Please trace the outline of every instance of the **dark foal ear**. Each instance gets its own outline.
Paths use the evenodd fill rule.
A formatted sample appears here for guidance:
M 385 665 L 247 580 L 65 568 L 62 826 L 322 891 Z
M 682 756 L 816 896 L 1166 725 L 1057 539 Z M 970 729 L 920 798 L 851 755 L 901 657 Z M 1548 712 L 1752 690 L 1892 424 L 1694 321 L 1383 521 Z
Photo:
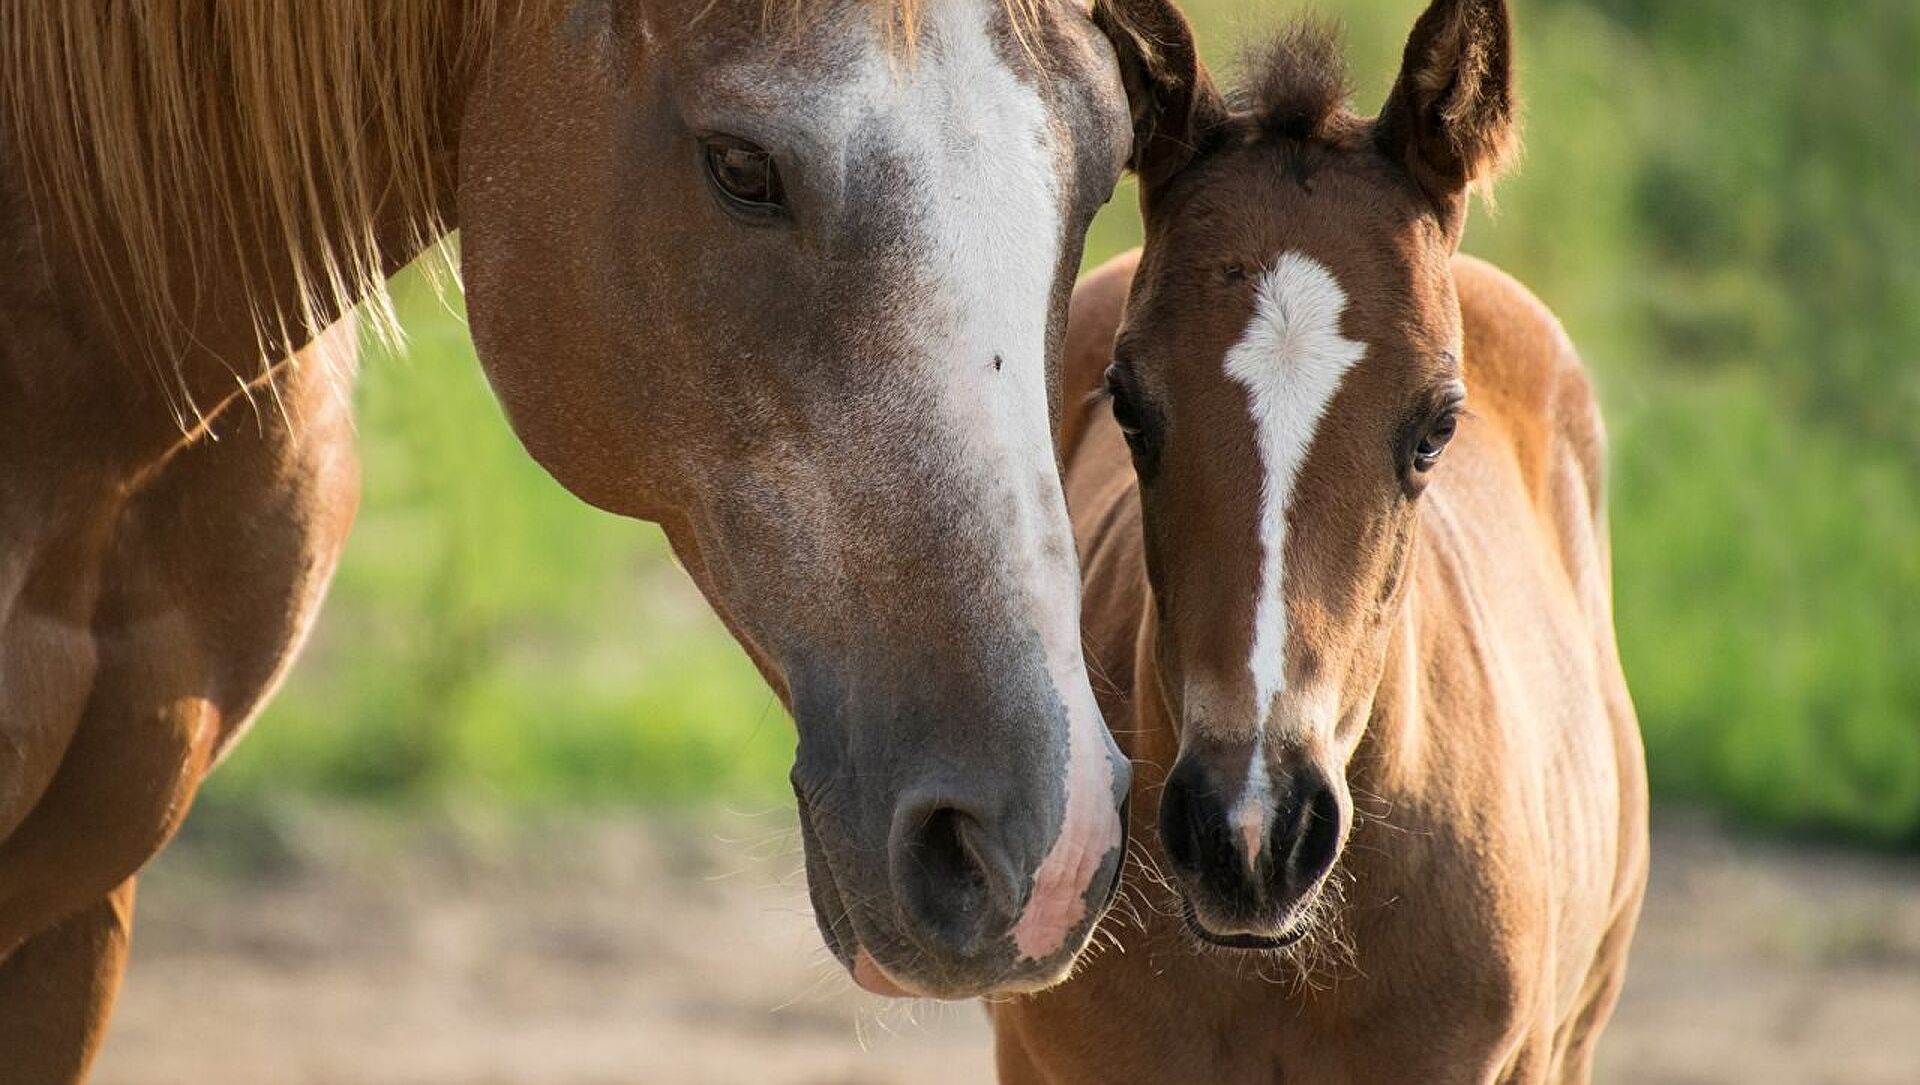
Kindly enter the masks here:
M 1172 0 L 1094 0 L 1092 18 L 1114 47 L 1133 116 L 1134 142 L 1128 164 L 1140 177 L 1144 193 L 1149 194 L 1182 169 L 1226 114 L 1226 107 L 1199 57 L 1190 24 Z
M 1510 19 L 1506 0 L 1433 0 L 1413 29 L 1404 54 L 1402 69 L 1376 123 L 1376 137 L 1388 156 L 1402 163 L 1440 209 L 1443 221 L 1457 232 L 1469 188 L 1490 182 L 1517 142 Z

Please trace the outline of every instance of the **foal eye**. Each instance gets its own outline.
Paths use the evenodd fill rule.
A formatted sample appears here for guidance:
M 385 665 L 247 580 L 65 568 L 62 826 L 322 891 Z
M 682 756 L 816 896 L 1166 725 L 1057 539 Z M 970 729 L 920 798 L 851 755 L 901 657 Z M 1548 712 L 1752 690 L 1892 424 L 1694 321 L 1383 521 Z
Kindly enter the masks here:
M 1149 471 L 1155 458 L 1153 431 L 1158 420 L 1150 406 L 1137 398 L 1120 366 L 1116 364 L 1108 367 L 1104 376 L 1103 396 L 1108 400 L 1114 419 L 1136 460 L 1136 467 L 1144 472 Z
M 786 196 L 778 168 L 769 152 L 753 143 L 730 136 L 716 135 L 707 138 L 703 143 L 704 158 L 709 179 L 716 191 L 733 210 L 746 215 L 767 218 L 779 216 L 787 210 Z
M 1437 418 L 1430 426 L 1415 447 L 1412 465 L 1415 471 L 1425 473 L 1433 468 L 1447 445 L 1456 433 L 1458 421 L 1457 411 L 1448 410 Z
M 1115 366 L 1110 365 L 1104 373 L 1104 390 L 1116 423 L 1130 441 L 1140 435 L 1141 427 L 1137 410 Z

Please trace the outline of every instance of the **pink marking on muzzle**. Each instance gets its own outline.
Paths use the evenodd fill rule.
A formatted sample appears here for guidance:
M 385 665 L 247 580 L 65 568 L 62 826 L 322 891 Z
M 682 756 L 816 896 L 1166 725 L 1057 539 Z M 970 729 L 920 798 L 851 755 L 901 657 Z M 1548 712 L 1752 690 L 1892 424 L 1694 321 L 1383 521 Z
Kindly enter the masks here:
M 1265 841 L 1266 818 L 1264 808 L 1250 800 L 1243 800 L 1236 808 L 1232 816 L 1233 823 L 1240 833 L 1244 853 L 1249 871 L 1255 870 Z
M 1122 830 L 1114 798 L 1114 771 L 1105 749 L 1106 728 L 1089 696 L 1081 709 L 1069 708 L 1068 751 L 1065 812 L 1058 837 L 1036 871 L 1029 900 L 1011 933 L 1023 959 L 1042 960 L 1059 952 L 1072 932 L 1087 919 L 1089 885 L 1110 853 L 1121 846 Z
M 858 948 L 850 972 L 856 984 L 870 993 L 889 998 L 913 998 L 915 994 L 888 975 L 878 964 L 866 949 Z

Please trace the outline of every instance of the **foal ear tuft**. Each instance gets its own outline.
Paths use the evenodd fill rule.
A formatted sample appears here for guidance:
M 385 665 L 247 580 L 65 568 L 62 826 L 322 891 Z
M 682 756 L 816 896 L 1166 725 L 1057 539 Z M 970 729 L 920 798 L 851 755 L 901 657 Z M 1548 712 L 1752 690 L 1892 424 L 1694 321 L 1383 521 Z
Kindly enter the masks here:
M 1512 66 L 1511 23 L 1506 0 L 1434 0 L 1417 22 L 1406 45 L 1402 69 L 1376 124 L 1377 139 L 1390 156 L 1403 163 L 1446 216 L 1458 217 L 1469 187 L 1488 185 L 1517 145 L 1516 105 Z
M 1134 143 L 1127 165 L 1141 177 L 1143 192 L 1149 195 L 1185 167 L 1225 117 L 1225 105 L 1200 59 L 1190 25 L 1173 0 L 1094 0 L 1091 17 L 1115 50 L 1133 118 Z

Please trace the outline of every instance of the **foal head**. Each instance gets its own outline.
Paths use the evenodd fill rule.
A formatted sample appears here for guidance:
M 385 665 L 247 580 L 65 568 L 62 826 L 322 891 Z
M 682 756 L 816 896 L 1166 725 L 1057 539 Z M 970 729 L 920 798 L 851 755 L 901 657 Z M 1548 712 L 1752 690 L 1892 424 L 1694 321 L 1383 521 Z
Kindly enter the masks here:
M 869 989 L 956 997 L 1043 985 L 1061 977 L 1103 909 L 1119 869 L 1128 768 L 1102 725 L 1080 654 L 1077 573 L 1049 424 L 1066 303 L 1088 222 L 1118 181 L 1129 140 L 1126 100 L 1108 44 L 1073 0 L 665 0 L 544 5 L 554 16 L 504 30 L 466 114 L 459 207 L 475 337 L 492 381 L 527 448 L 564 484 L 595 505 L 659 521 L 694 578 L 791 707 L 800 735 L 793 775 L 815 914 L 831 951 Z
M 1229 947 L 1276 948 L 1299 938 L 1353 824 L 1346 767 L 1369 717 L 1414 543 L 1417 506 L 1463 410 L 1460 313 L 1450 271 L 1470 184 L 1488 179 L 1513 137 L 1508 17 L 1503 0 L 1435 0 L 1414 28 L 1401 73 L 1379 118 L 1350 115 L 1331 37 L 1297 30 L 1256 63 L 1244 89 L 1220 95 L 1196 59 L 1184 21 L 1155 3 L 1107 21 L 1140 110 L 1134 163 L 1142 176 L 1147 240 L 1107 377 L 1114 412 L 1132 448 L 1143 504 L 1145 552 L 1156 601 L 1157 675 L 1181 743 L 1160 802 L 1161 838 L 1197 935 Z

